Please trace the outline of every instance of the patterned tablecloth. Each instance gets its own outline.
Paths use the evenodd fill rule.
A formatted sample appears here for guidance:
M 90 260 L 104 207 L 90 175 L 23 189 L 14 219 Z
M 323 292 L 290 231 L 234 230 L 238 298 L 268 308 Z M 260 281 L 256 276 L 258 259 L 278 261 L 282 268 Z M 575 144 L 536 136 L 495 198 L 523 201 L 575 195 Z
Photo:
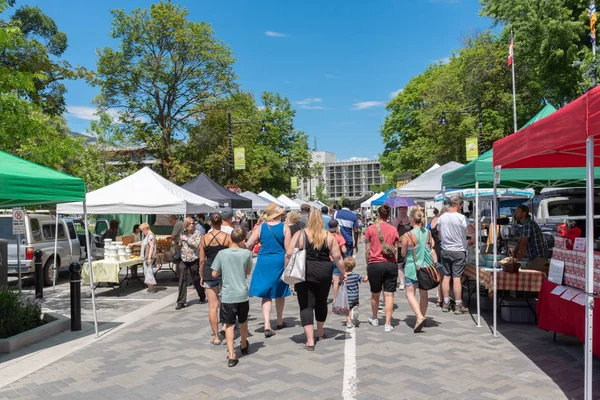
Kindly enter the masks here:
M 143 258 L 138 258 L 136 259 L 131 259 L 126 261 L 114 262 L 110 262 L 103 260 L 93 261 L 92 264 L 94 279 L 94 283 L 119 283 L 119 273 L 121 268 L 134 266 L 143 264 Z M 89 270 L 86 262 L 82 267 L 82 280 L 84 284 L 90 284 L 89 275 Z
M 517 273 L 508 273 L 498 269 L 497 274 L 497 290 L 509 290 L 529 292 L 539 292 L 542 286 L 542 282 L 546 280 L 547 276 L 543 272 L 531 270 L 523 270 Z M 493 298 L 493 271 L 484 268 L 480 268 L 480 283 L 488 290 L 490 298 Z M 476 267 L 471 264 L 466 264 L 465 275 L 472 279 L 476 279 Z

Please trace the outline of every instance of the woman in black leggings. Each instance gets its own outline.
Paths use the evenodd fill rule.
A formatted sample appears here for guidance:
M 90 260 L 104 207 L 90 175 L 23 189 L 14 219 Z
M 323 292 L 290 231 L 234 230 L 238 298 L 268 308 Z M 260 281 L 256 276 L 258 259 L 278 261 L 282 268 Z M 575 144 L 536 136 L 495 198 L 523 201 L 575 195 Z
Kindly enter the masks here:
M 342 257 L 338 244 L 333 235 L 326 231 L 321 214 L 318 210 L 313 209 L 309 214 L 307 227 L 296 233 L 290 241 L 286 253 L 286 265 L 289 260 L 295 248 L 304 249 L 306 244 L 306 276 L 304 282 L 296 284 L 295 288 L 300 308 L 300 317 L 306 336 L 306 341 L 304 348 L 313 352 L 315 347 L 314 328 L 314 318 L 317 322 L 317 340 L 326 338 L 323 329 L 328 309 L 327 300 L 332 281 L 332 268 L 330 256 L 337 265 L 340 272 L 340 281 L 346 281 L 346 275 Z

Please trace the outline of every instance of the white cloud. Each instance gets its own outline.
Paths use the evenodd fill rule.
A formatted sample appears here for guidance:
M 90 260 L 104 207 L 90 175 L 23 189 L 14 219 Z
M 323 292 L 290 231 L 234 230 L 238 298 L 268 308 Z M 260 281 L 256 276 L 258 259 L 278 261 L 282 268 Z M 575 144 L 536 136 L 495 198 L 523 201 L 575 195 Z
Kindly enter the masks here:
M 390 93 L 389 95 L 390 99 L 393 99 L 398 96 L 398 94 L 402 93 L 403 92 L 403 88 L 402 88 L 400 89 L 399 89 Z
M 285 38 L 289 35 L 284 33 L 272 31 L 266 31 L 265 34 L 266 36 L 270 37 Z
M 325 76 L 327 79 L 340 79 L 341 77 L 337 75 L 329 73 L 325 74 Z
M 456 4 L 460 3 L 460 0 L 428 0 L 429 3 L 437 4 L 438 3 L 452 4 Z
M 312 103 L 321 103 L 323 99 L 319 98 L 305 98 L 305 99 L 298 101 L 295 102 L 296 105 L 308 105 Z
M 258 108 L 257 109 L 261 111 L 265 110 L 265 106 L 264 105 L 260 105 L 256 107 Z
M 316 110 L 329 110 L 332 108 L 328 108 L 323 106 L 315 106 L 305 105 L 301 105 L 297 108 L 303 109 Z
M 448 57 L 444 57 L 436 61 L 439 63 L 444 64 L 448 64 L 450 60 L 450 59 L 449 55 Z
M 365 102 L 360 102 L 353 104 L 352 110 L 362 110 L 371 108 L 376 107 L 381 107 L 385 106 L 385 103 L 380 101 L 363 101 Z
M 73 118 L 91 121 L 99 120 L 99 116 L 97 114 L 96 116 L 97 110 L 95 107 L 85 106 L 67 106 L 67 114 Z
M 284 80 L 285 85 L 286 84 L 289 84 L 293 82 L 289 80 Z

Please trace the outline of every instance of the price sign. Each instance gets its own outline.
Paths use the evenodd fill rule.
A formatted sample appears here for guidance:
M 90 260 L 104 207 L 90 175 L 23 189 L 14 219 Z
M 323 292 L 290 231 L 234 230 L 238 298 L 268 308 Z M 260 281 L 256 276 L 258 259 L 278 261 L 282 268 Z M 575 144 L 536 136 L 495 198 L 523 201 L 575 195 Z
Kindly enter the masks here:
M 13 222 L 13 234 L 16 235 L 23 235 L 26 233 L 25 224 L 25 214 L 23 210 L 21 209 L 14 209 L 12 210 Z

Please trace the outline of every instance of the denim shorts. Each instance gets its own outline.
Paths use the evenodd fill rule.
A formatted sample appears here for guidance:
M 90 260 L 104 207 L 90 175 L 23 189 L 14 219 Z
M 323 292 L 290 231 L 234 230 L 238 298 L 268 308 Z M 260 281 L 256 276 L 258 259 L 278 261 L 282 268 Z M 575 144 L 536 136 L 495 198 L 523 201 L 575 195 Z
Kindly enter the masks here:
M 413 280 L 405 276 L 405 285 L 408 286 L 414 286 L 416 289 L 418 286 L 418 282 L 417 280 Z
M 334 263 L 332 263 L 333 267 L 333 275 L 338 276 L 340 275 L 340 272 L 336 264 Z

